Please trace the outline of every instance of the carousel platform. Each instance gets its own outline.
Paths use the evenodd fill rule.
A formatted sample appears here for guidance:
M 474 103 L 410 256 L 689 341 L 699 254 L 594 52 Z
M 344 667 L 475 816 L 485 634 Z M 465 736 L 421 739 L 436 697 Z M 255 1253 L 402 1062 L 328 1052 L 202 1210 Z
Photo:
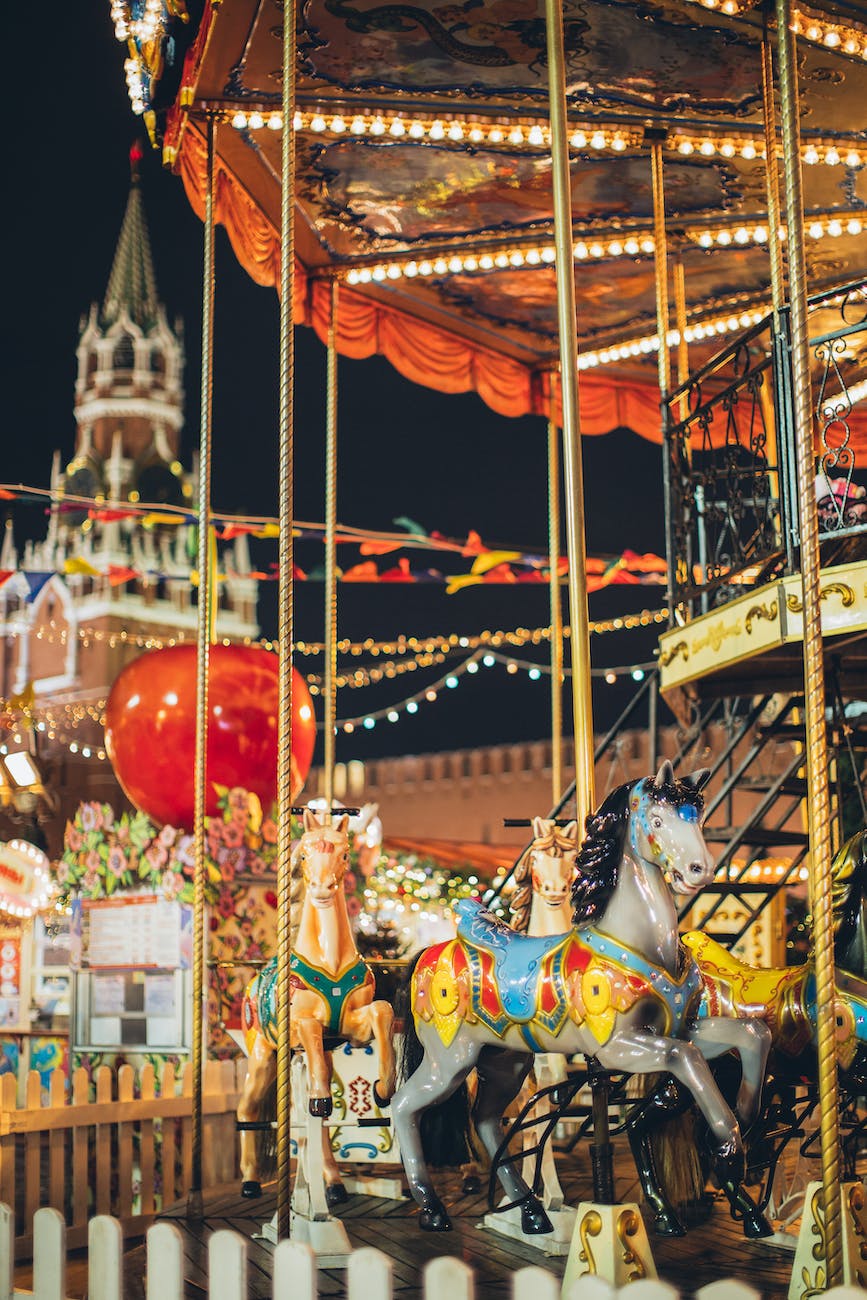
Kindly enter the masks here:
M 410 1300 L 421 1300 L 420 1271 L 427 1261 L 447 1253 L 469 1262 L 476 1273 L 476 1294 L 481 1297 L 510 1296 L 513 1272 L 534 1263 L 562 1276 L 566 1259 L 544 1256 L 540 1251 L 480 1226 L 487 1210 L 487 1195 L 461 1196 L 458 1174 L 439 1170 L 437 1182 L 455 1226 L 450 1234 L 427 1234 L 416 1229 L 414 1202 L 352 1196 L 340 1213 L 354 1247 L 375 1246 L 393 1259 L 395 1294 Z M 725 1201 L 713 1203 L 709 1218 L 681 1239 L 664 1239 L 650 1235 L 658 1276 L 690 1297 L 699 1288 L 723 1277 L 751 1284 L 765 1300 L 786 1300 L 794 1252 L 745 1240 L 739 1225 L 731 1219 Z M 191 1299 L 207 1295 L 207 1240 L 217 1230 L 231 1228 L 248 1238 L 249 1300 L 270 1300 L 273 1247 L 259 1237 L 262 1225 L 271 1219 L 277 1204 L 272 1184 L 257 1201 L 241 1199 L 236 1185 L 211 1190 L 205 1197 L 204 1220 L 193 1223 L 187 1219 L 184 1204 L 170 1208 L 161 1216 L 176 1224 L 184 1236 L 186 1293 Z M 557 1157 L 559 1175 L 569 1204 L 576 1205 L 591 1192 L 588 1156 Z M 124 1271 L 127 1297 L 145 1296 L 145 1250 L 140 1244 L 124 1254 Z M 641 1200 L 628 1152 L 616 1148 L 617 1191 L 623 1200 Z M 328 1269 L 319 1271 L 320 1297 L 345 1295 L 344 1271 Z

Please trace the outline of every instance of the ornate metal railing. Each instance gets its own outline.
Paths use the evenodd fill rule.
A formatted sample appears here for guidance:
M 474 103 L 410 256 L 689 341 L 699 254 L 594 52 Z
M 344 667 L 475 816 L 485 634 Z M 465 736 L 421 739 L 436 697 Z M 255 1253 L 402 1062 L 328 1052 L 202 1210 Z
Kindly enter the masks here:
M 748 329 L 671 394 L 664 406 L 666 442 L 666 522 L 672 604 L 690 619 L 775 576 L 796 571 L 799 539 L 793 434 L 788 312 L 783 312 L 775 328 L 771 315 Z M 867 533 L 867 487 L 858 483 L 853 424 L 860 417 L 867 430 L 867 351 L 867 279 L 809 299 L 816 443 L 816 493 L 822 539 Z

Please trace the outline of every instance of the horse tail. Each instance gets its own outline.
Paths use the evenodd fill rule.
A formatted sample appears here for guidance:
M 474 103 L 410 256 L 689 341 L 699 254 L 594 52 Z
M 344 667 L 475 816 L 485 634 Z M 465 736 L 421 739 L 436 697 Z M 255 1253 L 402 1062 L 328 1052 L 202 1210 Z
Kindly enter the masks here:
M 447 1100 L 423 1112 L 418 1126 L 425 1160 L 431 1167 L 451 1167 L 463 1165 L 477 1158 L 471 1124 L 469 1091 L 464 1081 Z M 395 998 L 395 1018 L 402 1026 L 402 1041 L 397 1064 L 398 1087 L 407 1081 L 420 1067 L 424 1058 L 425 1050 L 418 1034 L 413 1013 L 411 992 L 412 978 L 418 963 L 425 950 L 420 950 L 410 961 Z
M 706 1177 L 697 1148 L 694 1111 L 691 1106 L 683 1111 L 660 1116 L 648 1133 L 653 1168 L 658 1176 L 660 1190 L 668 1202 L 681 1214 L 687 1206 L 699 1202 L 705 1189 Z M 629 1094 L 637 1098 L 654 1097 L 667 1075 L 657 1073 L 635 1076 L 630 1080 Z

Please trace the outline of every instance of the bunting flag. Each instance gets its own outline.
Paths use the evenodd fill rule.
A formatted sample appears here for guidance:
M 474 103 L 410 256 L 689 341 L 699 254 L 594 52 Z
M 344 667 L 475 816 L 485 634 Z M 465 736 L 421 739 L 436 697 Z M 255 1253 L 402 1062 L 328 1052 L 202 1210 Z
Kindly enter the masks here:
M 46 584 L 56 574 L 52 571 L 21 571 L 28 588 L 28 594 L 25 599 L 27 603 L 32 603 Z
M 343 583 L 426 583 L 443 585 L 449 595 L 482 583 L 510 585 L 550 582 L 548 553 L 487 545 L 477 531 L 470 529 L 464 539 L 450 538 L 436 531 L 428 531 L 410 517 L 401 515 L 391 521 L 400 532 L 388 532 L 338 525 L 337 543 L 355 547 L 362 558 L 358 563 L 346 565 L 338 576 Z M 119 586 L 144 577 L 197 584 L 198 577 L 194 570 L 196 514 L 185 508 L 142 503 L 100 502 L 84 497 L 61 496 L 49 490 L 0 485 L 4 499 L 50 501 L 52 510 L 63 513 L 74 512 L 96 522 L 134 521 L 148 530 L 181 526 L 190 527 L 190 571 L 182 575 L 110 565 L 103 571 L 82 555 L 66 558 L 62 572 L 67 576 L 106 577 L 111 585 Z M 587 591 L 594 592 L 610 585 L 663 583 L 666 575 L 666 561 L 654 554 L 624 550 L 620 556 L 587 557 L 586 568 Z M 275 519 L 214 516 L 211 537 L 212 546 L 246 536 L 262 539 L 279 538 L 279 524 Z M 410 550 L 447 553 L 472 561 L 469 572 L 445 574 L 436 568 L 414 568 L 404 555 L 395 563 L 380 569 L 374 558 Z M 277 581 L 277 566 L 272 564 L 264 571 L 258 569 L 248 573 L 214 573 L 215 582 L 247 578 L 258 582 Z M 303 541 L 323 541 L 324 524 L 297 522 L 292 535 Z M 52 574 L 24 573 L 32 601 Z M 315 582 L 324 579 L 323 567 L 317 565 L 307 573 L 295 565 L 295 580 Z M 558 561 L 558 577 L 565 580 L 569 561 L 561 555 Z M 0 575 L 0 585 L 13 574 Z

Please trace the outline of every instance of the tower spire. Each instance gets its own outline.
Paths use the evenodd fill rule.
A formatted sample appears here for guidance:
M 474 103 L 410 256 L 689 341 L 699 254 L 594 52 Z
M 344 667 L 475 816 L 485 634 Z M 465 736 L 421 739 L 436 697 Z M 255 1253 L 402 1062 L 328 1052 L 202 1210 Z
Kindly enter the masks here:
M 141 192 L 139 165 L 143 156 L 141 146 L 136 141 L 130 150 L 131 186 L 124 218 L 116 249 L 102 310 L 102 324 L 109 327 L 125 311 L 131 321 L 146 331 L 157 319 L 158 301 L 150 243 Z

